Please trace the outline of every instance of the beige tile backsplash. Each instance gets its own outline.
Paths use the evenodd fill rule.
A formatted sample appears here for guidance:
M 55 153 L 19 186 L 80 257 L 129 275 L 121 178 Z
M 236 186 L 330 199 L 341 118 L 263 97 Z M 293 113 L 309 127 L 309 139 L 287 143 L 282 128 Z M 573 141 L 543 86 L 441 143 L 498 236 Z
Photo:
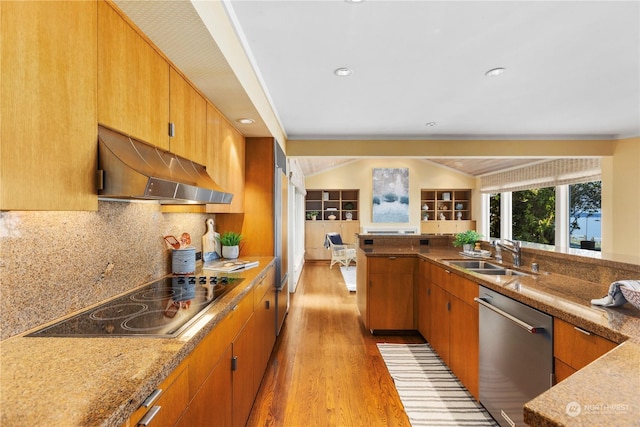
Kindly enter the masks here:
M 101 301 L 169 273 L 171 253 L 163 239 L 164 235 L 171 234 L 177 237 L 184 232 L 190 233 L 197 251 L 201 251 L 201 237 L 206 229 L 205 219 L 216 216 L 207 214 L 162 213 L 157 203 L 129 203 L 100 201 L 98 212 L 32 212 L 20 211 L 0 212 L 0 339 L 5 339 Z

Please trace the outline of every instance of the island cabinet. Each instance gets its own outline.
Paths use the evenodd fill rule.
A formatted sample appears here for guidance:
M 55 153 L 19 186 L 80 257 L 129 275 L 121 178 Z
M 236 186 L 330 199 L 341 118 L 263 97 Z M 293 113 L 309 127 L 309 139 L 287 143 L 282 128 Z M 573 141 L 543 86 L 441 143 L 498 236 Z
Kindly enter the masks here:
M 554 367 L 556 383 L 565 379 L 577 371 L 617 346 L 617 344 L 604 338 L 557 318 L 554 318 Z
M 0 140 L 2 145 L 0 159 L 0 210 L 98 210 L 98 200 L 95 185 L 95 176 L 97 165 L 97 52 L 97 6 L 95 2 L 0 1 Z
M 431 339 L 430 344 L 452 371 L 475 398 L 478 399 L 479 327 L 479 314 L 477 304 L 473 299 L 479 295 L 479 285 L 444 268 L 432 265 L 430 271 L 432 285 L 431 289 L 430 302 Z
M 98 55 L 98 122 L 108 127 L 115 129 L 166 150 L 170 149 L 168 128 L 170 107 L 170 65 L 153 45 L 121 11 L 111 4 L 101 0 L 98 4 L 98 33 L 97 37 Z
M 366 301 L 361 301 L 359 306 L 365 305 L 364 310 L 361 309 L 361 314 L 365 327 L 371 331 L 380 330 L 415 330 L 416 326 L 414 305 L 415 301 L 414 292 L 414 281 L 416 274 L 417 266 L 415 257 L 406 257 L 389 256 L 385 257 L 368 257 L 364 266 L 360 265 L 358 257 L 358 273 L 364 267 L 366 271 L 366 289 L 365 293 Z M 358 295 L 360 290 L 356 289 Z
M 432 286 L 431 281 L 431 263 L 423 259 L 419 259 L 419 267 L 417 289 L 417 312 L 418 330 L 428 343 L 431 341 L 431 290 Z

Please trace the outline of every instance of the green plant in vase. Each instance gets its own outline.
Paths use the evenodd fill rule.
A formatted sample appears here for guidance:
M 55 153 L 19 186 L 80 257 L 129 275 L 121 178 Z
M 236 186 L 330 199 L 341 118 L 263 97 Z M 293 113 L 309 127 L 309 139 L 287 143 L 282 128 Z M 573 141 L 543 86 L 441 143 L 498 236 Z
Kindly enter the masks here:
M 243 237 L 241 234 L 233 231 L 229 231 L 222 234 L 219 240 L 222 246 L 222 254 L 223 258 L 230 259 L 234 259 L 238 258 L 239 254 L 239 245 Z
M 474 230 L 470 230 L 458 233 L 454 236 L 453 246 L 458 247 L 463 247 L 464 251 L 468 252 L 472 250 L 476 242 L 482 239 L 483 236 Z
M 313 210 L 315 211 L 308 211 L 306 214 L 306 218 L 309 220 L 316 220 L 316 218 L 319 214 L 319 211 Z

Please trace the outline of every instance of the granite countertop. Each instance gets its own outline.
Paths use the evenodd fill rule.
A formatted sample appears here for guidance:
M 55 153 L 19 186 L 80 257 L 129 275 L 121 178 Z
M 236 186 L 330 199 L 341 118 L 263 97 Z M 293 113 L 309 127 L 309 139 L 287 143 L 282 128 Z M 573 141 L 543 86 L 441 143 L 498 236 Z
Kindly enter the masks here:
M 587 366 L 526 404 L 524 408 L 525 421 L 531 425 L 546 426 L 580 425 L 585 426 L 640 426 L 640 311 L 629 304 L 620 307 L 610 308 L 592 306 L 589 300 L 601 297 L 606 294 L 609 284 L 596 283 L 542 270 L 539 274 L 533 274 L 525 268 L 520 269 L 531 276 L 488 276 L 474 273 L 446 263 L 450 259 L 464 259 L 458 251 L 450 248 L 433 249 L 387 248 L 380 247 L 363 250 L 367 256 L 419 256 L 457 273 L 486 287 L 615 342 L 620 345 Z M 504 262 L 505 267 L 514 268 L 511 264 Z
M 256 257 L 260 266 L 234 274 L 245 279 L 217 302 L 195 323 L 176 338 L 128 338 L 123 337 L 101 338 L 80 338 L 24 337 L 25 333 L 0 342 L 0 426 L 120 426 L 137 409 L 140 404 L 179 364 L 217 324 L 254 286 L 258 277 L 273 261 L 273 257 Z

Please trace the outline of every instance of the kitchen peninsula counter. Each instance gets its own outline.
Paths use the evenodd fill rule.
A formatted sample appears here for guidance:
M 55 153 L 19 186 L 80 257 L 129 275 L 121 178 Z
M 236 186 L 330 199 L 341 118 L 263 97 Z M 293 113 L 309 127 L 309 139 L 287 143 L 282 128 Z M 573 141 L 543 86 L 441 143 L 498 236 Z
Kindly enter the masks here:
M 91 338 L 25 337 L 26 333 L 0 342 L 0 395 L 2 399 L 0 410 L 0 426 L 119 426 L 128 419 L 146 397 L 170 374 L 257 283 L 262 272 L 273 263 L 273 257 L 252 257 L 259 261 L 258 267 L 230 274 L 244 279 L 207 310 L 203 316 L 184 332 L 175 338 L 119 337 Z
M 452 259 L 465 259 L 456 248 L 438 244 L 434 247 L 416 244 L 412 246 L 391 245 L 386 248 L 384 244 L 362 245 L 367 236 L 361 236 L 359 249 L 368 257 L 418 257 L 445 268 L 477 283 L 616 343 L 620 345 L 526 404 L 524 410 L 525 421 L 530 425 L 541 426 L 579 425 L 590 426 L 613 425 L 640 425 L 640 406 L 638 399 L 640 395 L 640 311 L 629 304 L 620 307 L 610 308 L 592 306 L 589 300 L 601 297 L 607 293 L 610 283 L 597 283 L 573 277 L 575 272 L 565 276 L 561 271 L 545 272 L 545 264 L 540 264 L 541 274 L 532 273 L 528 267 L 519 268 L 531 276 L 486 276 L 445 263 Z M 585 271 L 584 278 L 596 277 L 590 271 Z M 504 262 L 505 267 L 514 268 L 510 262 Z M 509 253 L 504 253 L 505 260 L 512 258 Z M 525 253 L 524 262 L 531 264 Z M 566 268 L 573 268 L 568 262 Z M 419 241 L 417 237 L 409 240 Z

